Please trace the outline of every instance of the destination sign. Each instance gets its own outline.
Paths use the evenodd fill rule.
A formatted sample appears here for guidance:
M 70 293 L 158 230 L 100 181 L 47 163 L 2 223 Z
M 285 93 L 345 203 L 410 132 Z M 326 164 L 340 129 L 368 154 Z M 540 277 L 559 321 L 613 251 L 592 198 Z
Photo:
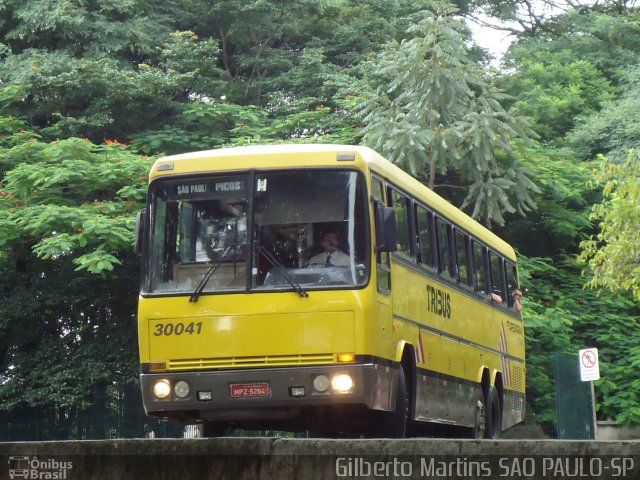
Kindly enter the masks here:
M 245 192 L 245 179 L 236 177 L 223 177 L 225 178 L 213 179 L 183 180 L 167 182 L 159 191 L 164 191 L 162 196 L 167 200 L 187 200 L 210 199 L 234 197 L 241 193 Z
M 207 190 L 207 184 L 194 184 L 188 185 L 177 185 L 177 192 L 178 196 L 191 194 L 196 193 L 205 193 Z

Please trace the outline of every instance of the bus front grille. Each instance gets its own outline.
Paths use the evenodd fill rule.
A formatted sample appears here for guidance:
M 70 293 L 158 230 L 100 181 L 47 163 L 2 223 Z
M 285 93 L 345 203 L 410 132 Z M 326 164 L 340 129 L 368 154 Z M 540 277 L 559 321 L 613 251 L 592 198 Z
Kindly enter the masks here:
M 264 356 L 240 357 L 215 358 L 201 359 L 171 360 L 167 362 L 167 369 L 175 371 L 178 370 L 189 370 L 231 368 L 274 366 L 283 366 L 328 364 L 335 363 L 337 359 L 335 354 L 307 354 L 305 355 L 286 355 Z

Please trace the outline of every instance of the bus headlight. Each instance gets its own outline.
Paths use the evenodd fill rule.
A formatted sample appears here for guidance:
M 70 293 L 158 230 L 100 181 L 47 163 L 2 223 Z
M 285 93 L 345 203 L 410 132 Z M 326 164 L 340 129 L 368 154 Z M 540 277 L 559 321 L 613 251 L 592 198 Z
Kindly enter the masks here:
M 190 388 L 189 384 L 185 381 L 182 380 L 177 382 L 176 383 L 174 387 L 174 392 L 176 396 L 180 398 L 184 398 L 188 396 L 190 393 Z
M 153 393 L 156 398 L 161 399 L 166 399 L 170 395 L 171 391 L 171 387 L 169 381 L 165 379 L 162 379 L 155 382 L 153 386 Z
M 329 381 L 328 377 L 324 375 L 317 375 L 313 380 L 313 386 L 315 390 L 321 393 L 326 392 L 329 387 L 330 382 Z
M 332 379 L 331 383 L 333 390 L 337 393 L 348 393 L 353 387 L 353 381 L 350 375 L 343 373 L 335 375 Z

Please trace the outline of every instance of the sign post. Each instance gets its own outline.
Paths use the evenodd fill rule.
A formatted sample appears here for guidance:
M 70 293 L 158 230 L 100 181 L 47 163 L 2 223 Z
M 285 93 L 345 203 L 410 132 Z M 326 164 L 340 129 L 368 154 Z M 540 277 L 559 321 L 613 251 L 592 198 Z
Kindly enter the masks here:
M 579 356 L 580 375 L 582 381 L 589 381 L 591 386 L 592 407 L 593 415 L 594 439 L 597 438 L 596 418 L 595 407 L 595 395 L 593 381 L 600 379 L 599 365 L 598 352 L 598 348 L 588 348 L 579 350 L 578 358 Z
M 579 361 L 581 380 L 584 381 L 592 381 L 600 379 L 598 352 L 598 348 L 590 348 L 586 349 L 579 350 Z

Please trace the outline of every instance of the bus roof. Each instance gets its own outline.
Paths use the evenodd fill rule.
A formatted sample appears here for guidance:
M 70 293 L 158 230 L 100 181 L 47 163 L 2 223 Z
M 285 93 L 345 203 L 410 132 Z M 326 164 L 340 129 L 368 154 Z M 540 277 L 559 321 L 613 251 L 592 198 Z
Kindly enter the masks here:
M 457 225 L 493 248 L 515 261 L 515 253 L 512 247 L 492 232 L 411 176 L 370 148 L 361 146 L 326 144 L 282 144 L 276 145 L 249 146 L 208 150 L 169 156 L 158 159 L 154 164 L 150 173 L 150 181 L 162 176 L 197 174 L 254 169 L 306 168 L 329 167 L 354 167 L 376 173 L 432 208 Z

